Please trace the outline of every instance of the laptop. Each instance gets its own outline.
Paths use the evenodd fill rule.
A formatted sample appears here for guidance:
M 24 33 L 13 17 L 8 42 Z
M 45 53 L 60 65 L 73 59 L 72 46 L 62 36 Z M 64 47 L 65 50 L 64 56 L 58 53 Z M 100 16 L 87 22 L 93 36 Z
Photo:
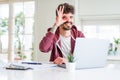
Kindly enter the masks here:
M 74 51 L 75 60 L 76 64 L 76 69 L 80 69 L 95 68 L 101 68 L 105 66 L 106 65 L 107 57 L 108 50 L 109 46 L 109 41 L 107 40 L 95 38 L 77 38 L 76 41 Z M 58 65 L 61 67 L 65 67 L 64 63 L 63 65 Z

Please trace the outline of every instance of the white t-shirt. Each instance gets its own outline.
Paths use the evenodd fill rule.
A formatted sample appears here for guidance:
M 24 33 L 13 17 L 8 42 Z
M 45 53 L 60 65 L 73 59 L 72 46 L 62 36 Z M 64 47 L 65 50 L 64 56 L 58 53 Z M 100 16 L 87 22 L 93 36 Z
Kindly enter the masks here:
M 61 50 L 63 54 L 63 58 L 64 56 L 66 58 L 71 51 L 71 43 L 70 40 L 71 42 L 71 37 L 67 37 L 67 38 L 62 36 L 61 34 L 60 36 L 61 46 Z

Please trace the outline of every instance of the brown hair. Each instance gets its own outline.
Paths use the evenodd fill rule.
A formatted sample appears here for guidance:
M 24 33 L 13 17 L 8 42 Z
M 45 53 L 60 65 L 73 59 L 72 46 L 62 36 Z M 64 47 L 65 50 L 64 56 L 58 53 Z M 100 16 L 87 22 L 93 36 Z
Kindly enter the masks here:
M 61 4 L 57 7 L 56 12 L 56 16 L 58 16 L 57 12 L 57 8 L 59 11 L 60 7 L 60 6 L 64 6 L 64 10 L 63 13 L 65 14 L 70 13 L 74 14 L 74 6 L 71 5 L 67 3 L 62 3 L 64 4 Z

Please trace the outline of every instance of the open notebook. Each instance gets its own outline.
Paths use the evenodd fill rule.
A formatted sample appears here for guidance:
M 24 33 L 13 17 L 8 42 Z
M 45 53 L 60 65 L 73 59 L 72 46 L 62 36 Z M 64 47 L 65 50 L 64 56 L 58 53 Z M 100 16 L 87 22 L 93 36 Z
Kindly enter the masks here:
M 91 68 L 93 68 L 104 67 L 106 63 L 108 50 L 109 42 L 108 40 L 99 39 L 95 38 L 77 38 L 76 41 L 75 46 L 74 53 L 76 64 L 76 69 Z M 61 67 L 65 67 L 65 64 L 61 64 L 63 65 L 57 65 Z

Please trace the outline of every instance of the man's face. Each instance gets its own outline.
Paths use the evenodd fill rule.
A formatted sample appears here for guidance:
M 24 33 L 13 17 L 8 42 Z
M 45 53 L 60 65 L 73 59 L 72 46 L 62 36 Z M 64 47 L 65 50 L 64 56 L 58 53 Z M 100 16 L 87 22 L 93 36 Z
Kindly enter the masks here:
M 69 14 L 63 14 L 62 20 L 63 19 L 65 21 L 62 25 L 62 29 L 66 30 L 70 30 L 73 24 L 73 14 L 71 13 L 67 13 Z

